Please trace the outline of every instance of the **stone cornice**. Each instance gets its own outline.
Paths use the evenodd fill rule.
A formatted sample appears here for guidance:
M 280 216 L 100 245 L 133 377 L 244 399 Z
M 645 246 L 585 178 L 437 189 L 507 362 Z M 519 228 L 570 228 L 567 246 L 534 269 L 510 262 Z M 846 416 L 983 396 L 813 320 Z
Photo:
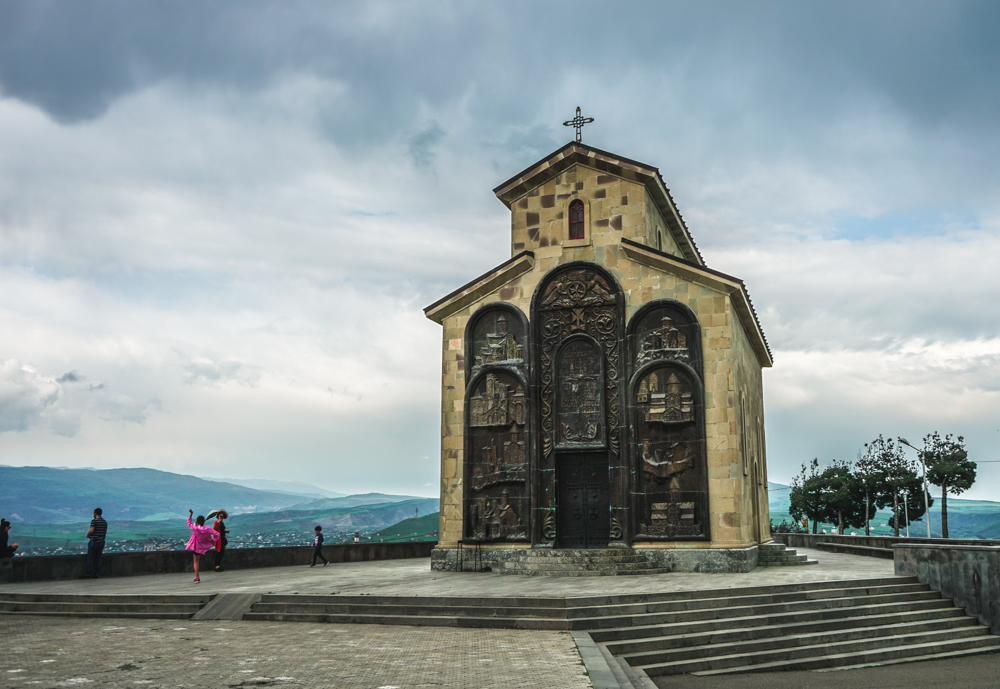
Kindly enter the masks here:
M 440 324 L 449 316 L 486 296 L 512 280 L 532 270 L 534 265 L 534 253 L 529 251 L 524 251 L 488 272 L 473 280 L 425 308 L 424 313 L 427 318 Z

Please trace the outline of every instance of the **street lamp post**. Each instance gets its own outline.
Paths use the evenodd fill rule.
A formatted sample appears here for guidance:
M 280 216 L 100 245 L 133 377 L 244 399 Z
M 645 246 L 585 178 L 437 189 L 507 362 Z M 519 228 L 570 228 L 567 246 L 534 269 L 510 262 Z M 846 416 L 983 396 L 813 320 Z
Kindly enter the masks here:
M 908 517 L 908 491 L 904 490 L 903 492 L 904 498 L 904 516 L 906 523 L 906 537 L 909 538 L 910 534 L 909 529 L 910 521 Z
M 929 509 L 928 490 L 926 472 L 926 466 L 922 452 L 912 445 L 905 439 L 899 436 L 898 440 L 901 444 L 905 445 L 916 451 L 921 463 L 923 471 L 923 487 L 925 507 L 927 538 L 932 538 L 931 531 L 931 515 Z

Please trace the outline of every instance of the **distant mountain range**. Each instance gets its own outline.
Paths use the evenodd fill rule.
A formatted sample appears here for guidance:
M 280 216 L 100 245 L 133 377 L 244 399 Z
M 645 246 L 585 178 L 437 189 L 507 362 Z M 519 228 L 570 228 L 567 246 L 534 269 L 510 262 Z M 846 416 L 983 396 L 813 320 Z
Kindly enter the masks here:
M 381 503 L 392 503 L 423 498 L 377 494 L 336 497 L 319 497 L 314 500 L 302 500 L 317 495 L 314 491 L 338 495 L 306 484 L 276 481 L 260 481 L 261 485 L 281 486 L 281 490 L 264 490 L 217 480 L 210 480 L 146 468 L 97 470 L 93 469 L 60 469 L 45 467 L 18 467 L 0 466 L 0 515 L 16 523 L 70 523 L 90 520 L 94 507 L 101 507 L 106 519 L 136 522 L 184 518 L 189 508 L 203 515 L 214 509 L 224 508 L 231 514 L 237 514 L 293 510 L 313 513 Z M 400 519 L 412 515 L 413 508 Z
M 264 491 L 283 493 L 305 497 L 313 499 L 345 497 L 346 494 L 330 491 L 311 484 L 295 481 L 285 481 L 265 479 L 247 479 L 200 477 L 209 481 L 226 483 Z

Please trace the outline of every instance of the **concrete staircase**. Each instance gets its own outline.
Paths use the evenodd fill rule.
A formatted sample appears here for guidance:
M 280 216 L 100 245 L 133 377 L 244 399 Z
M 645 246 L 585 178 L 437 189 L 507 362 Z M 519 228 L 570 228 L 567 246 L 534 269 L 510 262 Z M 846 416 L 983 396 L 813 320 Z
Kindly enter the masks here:
M 659 567 L 631 549 L 619 548 L 609 549 L 534 549 L 517 551 L 516 559 L 506 560 L 501 567 L 493 571 L 504 574 L 558 576 L 567 577 L 641 575 L 665 573 L 670 570 Z
M 83 617 L 177 619 L 189 619 L 211 600 L 212 595 L 68 595 L 9 593 L 0 593 L 0 615 L 33 615 Z
M 591 637 L 636 670 L 651 676 L 678 674 L 712 675 L 793 670 L 839 669 L 987 653 L 1000 652 L 1000 638 L 935 591 L 911 577 L 879 580 L 830 582 L 774 587 L 768 595 L 743 590 L 726 598 L 698 600 L 671 620 L 655 624 L 590 631 Z
M 806 555 L 798 555 L 795 550 L 787 548 L 784 544 L 772 542 L 771 543 L 761 544 L 758 547 L 758 567 L 793 566 L 818 564 L 818 561 L 809 559 Z
M 800 669 L 830 669 L 902 662 L 1000 651 L 1000 638 L 914 578 L 894 577 L 878 579 L 830 581 L 732 589 L 568 598 L 513 597 L 509 598 L 264 595 L 243 618 L 251 620 L 570 630 L 588 631 L 592 639 L 636 673 L 650 676 L 689 673 L 708 675 Z

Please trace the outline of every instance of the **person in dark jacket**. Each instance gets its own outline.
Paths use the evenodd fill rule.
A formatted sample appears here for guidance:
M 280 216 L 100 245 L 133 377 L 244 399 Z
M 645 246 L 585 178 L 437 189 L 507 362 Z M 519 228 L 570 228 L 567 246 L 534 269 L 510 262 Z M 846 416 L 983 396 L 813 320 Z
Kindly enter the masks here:
M 215 563 L 215 572 L 223 572 L 222 563 L 228 541 L 227 535 L 229 532 L 225 527 L 224 519 L 228 519 L 228 514 L 225 509 L 218 510 L 213 528 L 219 533 L 219 537 L 215 545 L 217 553 Z
M 108 525 L 102 516 L 102 508 L 95 508 L 87 535 L 89 540 L 87 552 L 86 570 L 83 578 L 98 578 L 106 537 Z
M 9 537 L 9 532 L 11 528 L 11 523 L 5 519 L 0 519 L 0 558 L 8 558 L 13 556 L 18 547 L 16 543 L 8 545 Z

